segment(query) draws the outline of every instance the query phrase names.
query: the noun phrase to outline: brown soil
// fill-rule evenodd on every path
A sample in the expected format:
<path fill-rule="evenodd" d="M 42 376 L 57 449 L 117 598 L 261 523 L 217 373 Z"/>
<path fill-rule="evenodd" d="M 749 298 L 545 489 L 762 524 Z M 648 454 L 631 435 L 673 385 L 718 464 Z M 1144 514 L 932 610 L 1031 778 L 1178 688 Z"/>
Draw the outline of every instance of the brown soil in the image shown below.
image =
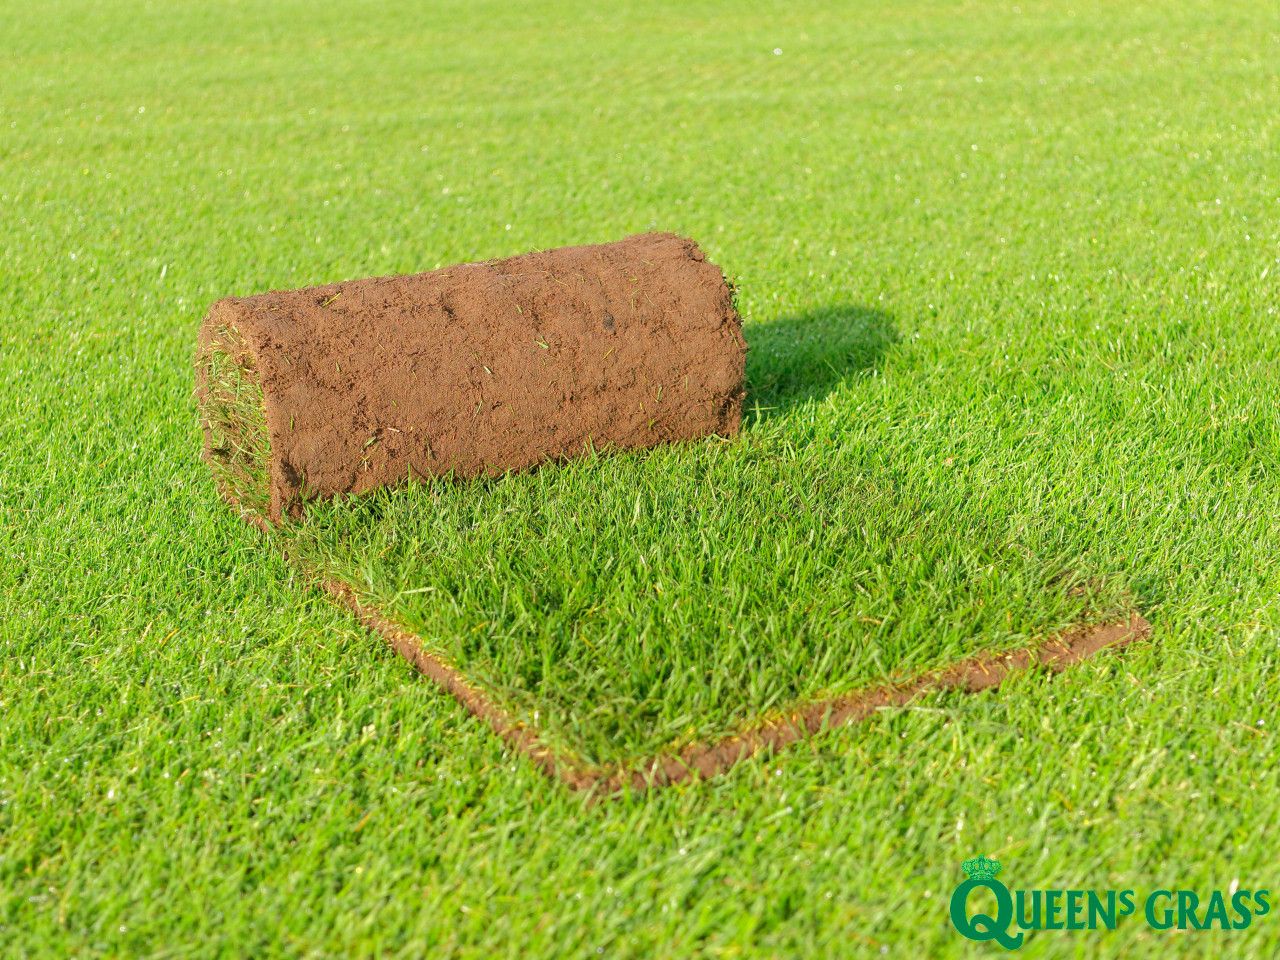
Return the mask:
<path fill-rule="evenodd" d="M 730 287 L 693 241 L 670 234 L 647 234 L 604 245 L 565 248 L 409 276 L 370 279 L 217 301 L 201 327 L 196 390 L 206 431 L 205 460 L 227 467 L 226 417 L 216 443 L 210 425 L 209 357 L 219 351 L 262 387 L 268 438 L 269 517 L 275 522 L 310 497 L 357 493 L 415 477 L 495 475 L 596 450 L 635 448 L 715 434 L 733 436 L 740 426 L 746 348 Z M 243 451 L 267 447 L 249 438 L 231 437 L 230 447 Z"/>

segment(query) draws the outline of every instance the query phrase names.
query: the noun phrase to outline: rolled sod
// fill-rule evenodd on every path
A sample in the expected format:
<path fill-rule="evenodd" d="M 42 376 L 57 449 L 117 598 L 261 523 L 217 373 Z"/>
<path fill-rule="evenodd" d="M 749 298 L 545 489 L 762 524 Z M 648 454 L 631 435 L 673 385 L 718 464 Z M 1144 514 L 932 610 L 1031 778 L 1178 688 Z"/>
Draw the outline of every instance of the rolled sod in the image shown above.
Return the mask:
<path fill-rule="evenodd" d="M 359 493 L 414 478 L 490 476 L 597 451 L 637 448 L 713 435 L 733 436 L 740 427 L 746 349 L 730 286 L 692 240 L 670 234 L 645 234 L 608 244 L 563 248 L 407 276 L 376 278 L 216 301 L 200 329 L 196 366 L 196 395 L 205 436 L 204 455 L 227 498 L 277 521 L 312 498 Z"/>

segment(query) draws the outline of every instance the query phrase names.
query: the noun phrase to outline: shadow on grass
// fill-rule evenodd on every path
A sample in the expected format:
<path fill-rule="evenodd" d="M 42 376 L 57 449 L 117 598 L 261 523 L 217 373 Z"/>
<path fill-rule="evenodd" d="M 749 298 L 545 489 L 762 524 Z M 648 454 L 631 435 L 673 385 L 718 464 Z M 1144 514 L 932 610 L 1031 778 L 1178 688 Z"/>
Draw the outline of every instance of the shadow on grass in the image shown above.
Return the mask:
<path fill-rule="evenodd" d="M 899 338 L 891 317 L 876 309 L 857 305 L 834 305 L 764 323 L 747 325 L 743 330 L 749 346 L 747 365 L 748 392 L 744 409 L 750 421 L 778 415 L 811 400 L 820 400 L 848 380 L 876 369 L 887 351 Z"/>

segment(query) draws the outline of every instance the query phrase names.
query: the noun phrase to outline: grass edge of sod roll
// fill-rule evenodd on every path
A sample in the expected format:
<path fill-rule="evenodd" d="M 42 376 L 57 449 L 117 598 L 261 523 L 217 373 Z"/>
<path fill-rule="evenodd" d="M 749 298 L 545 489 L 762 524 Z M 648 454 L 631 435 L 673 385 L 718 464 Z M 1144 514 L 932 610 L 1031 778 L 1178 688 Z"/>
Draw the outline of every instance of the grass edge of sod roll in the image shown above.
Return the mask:
<path fill-rule="evenodd" d="M 238 329 L 230 325 L 220 325 L 207 342 L 198 346 L 195 360 L 196 378 L 194 393 L 201 426 L 206 438 L 202 454 L 211 471 L 220 494 L 237 509 L 265 517 L 269 503 L 270 439 L 265 410 L 265 397 L 262 385 L 255 375 L 252 353 Z"/>

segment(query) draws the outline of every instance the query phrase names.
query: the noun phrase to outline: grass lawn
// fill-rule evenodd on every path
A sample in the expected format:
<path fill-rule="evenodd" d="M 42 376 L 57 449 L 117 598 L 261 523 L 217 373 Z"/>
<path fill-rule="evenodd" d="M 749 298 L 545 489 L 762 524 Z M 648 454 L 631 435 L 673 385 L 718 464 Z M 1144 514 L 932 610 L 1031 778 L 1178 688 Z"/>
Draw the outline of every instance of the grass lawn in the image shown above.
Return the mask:
<path fill-rule="evenodd" d="M 0 956 L 972 956 L 999 949 L 962 940 L 946 912 L 965 857 L 1000 858 L 1010 887 L 1275 889 L 1280 808 L 1280 216 L 1280 10 L 1245 2 L 700 5 L 304 4 L 150 5 L 112 2 L 6 6 L 0 25 L 0 733 Z M 317 509 L 283 535 L 291 552 L 339 572 L 575 754 L 606 762 L 728 730 L 761 710 L 1000 647 L 1133 602 L 1154 625 L 1153 640 L 1052 678 L 1030 673 L 982 696 L 941 695 L 742 765 L 723 778 L 591 806 L 545 777 L 335 606 L 214 494 L 190 398 L 195 329 L 212 299 L 615 238 L 654 228 L 690 234 L 736 281 L 749 344 L 750 410 L 742 438 L 591 460 L 489 483 L 426 485 Z M 1034 934 L 1026 955 L 1265 956 L 1280 952 L 1280 914 L 1232 932 L 1155 931 L 1133 917 L 1114 932 Z"/>

